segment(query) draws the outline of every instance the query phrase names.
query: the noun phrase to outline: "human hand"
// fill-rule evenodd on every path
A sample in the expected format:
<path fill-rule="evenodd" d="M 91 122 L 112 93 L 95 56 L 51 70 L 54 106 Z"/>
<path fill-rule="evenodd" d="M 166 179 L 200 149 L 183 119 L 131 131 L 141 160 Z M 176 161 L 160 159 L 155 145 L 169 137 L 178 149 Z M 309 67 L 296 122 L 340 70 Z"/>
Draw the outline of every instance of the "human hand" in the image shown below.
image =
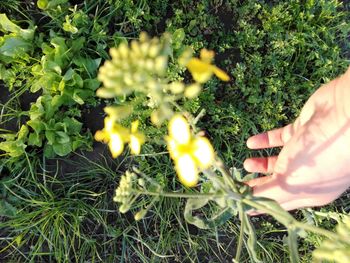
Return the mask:
<path fill-rule="evenodd" d="M 276 200 L 284 209 L 289 210 L 304 207 L 321 206 L 331 202 L 341 195 L 350 185 L 350 67 L 345 74 L 321 87 L 311 96 L 304 106 L 299 117 L 293 123 L 281 128 L 250 137 L 247 142 L 247 146 L 251 149 L 259 149 L 283 146 L 278 156 L 262 158 L 250 158 L 244 161 L 244 168 L 250 172 L 269 173 L 269 175 L 248 181 L 247 184 L 253 187 L 253 195 Z"/>

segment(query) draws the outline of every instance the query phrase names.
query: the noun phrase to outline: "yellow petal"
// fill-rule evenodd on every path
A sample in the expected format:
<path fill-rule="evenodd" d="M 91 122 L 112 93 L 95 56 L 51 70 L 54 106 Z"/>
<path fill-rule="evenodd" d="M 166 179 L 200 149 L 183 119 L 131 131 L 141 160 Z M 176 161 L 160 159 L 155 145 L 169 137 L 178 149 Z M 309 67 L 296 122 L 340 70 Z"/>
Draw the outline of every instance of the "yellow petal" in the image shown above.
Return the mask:
<path fill-rule="evenodd" d="M 190 141 L 191 136 L 190 132 L 190 128 L 189 125 L 186 120 L 182 115 L 178 114 L 177 114 L 173 116 L 169 123 L 169 133 L 170 137 L 174 139 L 178 144 L 188 144 Z"/>
<path fill-rule="evenodd" d="M 136 155 L 140 154 L 141 150 L 141 146 L 145 141 L 144 135 L 140 133 L 137 133 L 130 136 L 129 146 L 132 154 Z"/>
<path fill-rule="evenodd" d="M 196 163 L 201 169 L 207 169 L 213 163 L 214 157 L 214 150 L 210 142 L 207 138 L 203 137 L 199 137 L 194 140 L 193 145 L 193 150 L 192 155 L 195 157 Z"/>
<path fill-rule="evenodd" d="M 112 131 L 113 129 L 114 123 L 114 121 L 115 123 L 114 118 L 112 118 L 108 116 L 109 117 L 105 117 L 104 122 L 104 130 L 108 132 Z"/>
<path fill-rule="evenodd" d="M 204 83 L 208 81 L 211 77 L 213 73 L 215 66 L 212 65 L 208 63 L 206 63 L 202 61 L 197 58 L 192 58 L 187 65 L 187 67 L 190 72 L 191 73 L 194 80 L 200 83 Z"/>
<path fill-rule="evenodd" d="M 165 139 L 167 143 L 167 147 L 171 158 L 175 160 L 179 157 L 180 153 L 179 153 L 176 141 L 169 136 L 166 136 Z"/>
<path fill-rule="evenodd" d="M 201 90 L 201 86 L 197 83 L 196 83 L 189 85 L 186 89 L 184 93 L 185 97 L 189 98 L 190 99 L 196 98 L 199 94 Z"/>
<path fill-rule="evenodd" d="M 188 187 L 192 187 L 196 185 L 198 182 L 199 177 L 198 174 L 198 170 L 196 166 L 195 162 L 192 157 L 188 154 L 184 154 L 177 159 L 175 167 L 180 181 L 182 184 Z"/>
<path fill-rule="evenodd" d="M 123 151 L 124 147 L 124 143 L 121 137 L 118 133 L 112 133 L 110 136 L 109 147 L 113 157 L 114 158 L 118 157 Z"/>
<path fill-rule="evenodd" d="M 133 136 L 131 136 L 130 139 L 129 146 L 132 154 L 137 155 L 140 153 L 141 149 L 141 144 L 137 137 Z"/>
<path fill-rule="evenodd" d="M 132 133 L 136 133 L 139 125 L 139 120 L 136 120 L 132 122 L 131 127 L 131 131 Z"/>
<path fill-rule="evenodd" d="M 106 143 L 109 141 L 109 137 L 108 133 L 104 132 L 106 131 L 100 130 L 96 132 L 94 136 L 94 137 L 96 141 L 100 141 L 100 142 L 102 141 Z"/>
<path fill-rule="evenodd" d="M 207 63 L 211 63 L 212 59 L 213 61 L 214 55 L 214 51 L 209 50 L 205 49 L 202 49 L 200 53 L 200 56 L 201 60 Z"/>
<path fill-rule="evenodd" d="M 224 81 L 229 81 L 230 79 L 230 77 L 222 70 L 216 67 L 214 69 L 214 74 L 220 79 Z"/>
<path fill-rule="evenodd" d="M 113 133 L 118 133 L 123 142 L 125 143 L 129 141 L 130 133 L 128 129 L 119 124 L 115 124 L 114 127 L 113 131 L 110 132 Z"/>

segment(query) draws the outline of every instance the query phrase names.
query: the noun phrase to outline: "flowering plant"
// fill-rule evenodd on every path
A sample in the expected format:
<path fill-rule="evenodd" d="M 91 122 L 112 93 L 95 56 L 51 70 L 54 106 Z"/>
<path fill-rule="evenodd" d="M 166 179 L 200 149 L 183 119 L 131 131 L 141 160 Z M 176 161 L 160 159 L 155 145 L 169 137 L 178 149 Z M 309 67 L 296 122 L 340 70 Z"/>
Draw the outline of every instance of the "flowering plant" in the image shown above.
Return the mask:
<path fill-rule="evenodd" d="M 245 184 L 240 172 L 236 168 L 228 169 L 216 153 L 208 138 L 204 137 L 204 132 L 197 131 L 196 123 L 203 114 L 203 110 L 198 116 L 194 117 L 183 110 L 178 102 L 184 99 L 192 99 L 197 97 L 205 83 L 214 75 L 223 81 L 229 81 L 229 76 L 222 70 L 212 64 L 214 52 L 205 49 L 201 50 L 199 59 L 193 56 L 193 51 L 189 48 L 183 48 L 177 61 L 179 66 L 188 69 L 194 81 L 189 84 L 179 81 L 172 81 L 167 77 L 168 61 L 173 58 L 172 41 L 170 34 L 165 34 L 161 39 L 148 37 L 145 33 L 141 33 L 139 41 L 133 40 L 130 45 L 123 43 L 116 48 L 110 50 L 111 60 L 106 62 L 100 69 L 98 78 L 104 86 L 97 90 L 97 95 L 103 98 L 114 98 L 118 105 L 108 106 L 104 109 L 107 115 L 105 119 L 104 128 L 95 134 L 95 140 L 107 143 L 114 159 L 123 153 L 125 144 L 129 145 L 131 154 L 138 155 L 142 152 L 142 146 L 148 139 L 143 132 L 137 130 L 141 120 L 133 119 L 130 128 L 125 127 L 122 122 L 131 116 L 134 108 L 141 104 L 150 109 L 149 118 L 152 124 L 159 128 L 166 123 L 169 133 L 163 137 L 163 142 L 166 146 L 179 180 L 186 187 L 202 187 L 200 192 L 196 191 L 176 192 L 167 192 L 161 184 L 135 167 L 125 172 L 120 181 L 115 193 L 114 201 L 120 204 L 119 211 L 123 213 L 131 210 L 135 201 L 144 196 L 150 197 L 150 202 L 134 214 L 135 220 L 141 220 L 160 196 L 183 198 L 187 199 L 184 211 L 184 216 L 187 222 L 204 229 L 214 227 L 227 221 L 233 216 L 238 216 L 241 221 L 241 231 L 237 247 L 237 253 L 234 262 L 239 262 L 243 245 L 244 233 L 249 237 L 246 246 L 250 255 L 255 262 L 260 262 L 256 252 L 256 239 L 254 227 L 248 214 L 255 213 L 268 213 L 288 228 L 288 244 L 290 248 L 291 262 L 298 262 L 297 238 L 305 236 L 305 231 L 309 231 L 336 239 L 337 235 L 331 232 L 298 221 L 291 215 L 280 207 L 275 201 L 264 198 L 253 196 L 251 188 Z M 217 208 L 215 214 L 202 216 L 194 215 L 194 211 L 201 209 L 210 202 L 216 204 Z M 146 98 L 146 102 L 138 100 L 138 97 Z M 246 178 L 254 176 L 249 174 Z"/>

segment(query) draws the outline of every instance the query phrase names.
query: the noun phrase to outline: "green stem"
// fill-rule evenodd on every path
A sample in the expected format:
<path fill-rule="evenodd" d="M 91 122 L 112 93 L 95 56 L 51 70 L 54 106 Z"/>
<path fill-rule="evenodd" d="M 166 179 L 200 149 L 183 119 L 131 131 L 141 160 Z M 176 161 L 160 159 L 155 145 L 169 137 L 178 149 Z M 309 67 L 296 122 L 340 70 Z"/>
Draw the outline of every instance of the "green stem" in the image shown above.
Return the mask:
<path fill-rule="evenodd" d="M 138 194 L 153 196 L 159 196 L 177 198 L 198 198 L 196 199 L 205 198 L 216 198 L 225 197 L 228 195 L 224 194 L 220 194 L 220 195 L 212 193 L 201 194 L 195 193 L 185 193 L 165 192 L 152 192 L 146 191 L 134 190 L 131 192 Z"/>
<path fill-rule="evenodd" d="M 240 262 L 239 260 L 240 258 L 243 245 L 244 230 L 245 226 L 245 220 L 243 220 L 243 212 L 241 207 L 240 210 L 240 217 L 242 218 L 241 222 L 239 238 L 238 242 L 236 255 L 235 258 L 235 262 Z"/>
<path fill-rule="evenodd" d="M 335 233 L 315 226 L 304 223 L 298 221 L 293 218 L 292 220 L 291 218 L 289 225 L 285 226 L 288 228 L 293 227 L 301 229 L 317 234 L 333 239 L 340 239 L 344 241 L 344 242 L 348 242 L 349 241 L 345 238 L 339 236 Z M 276 214 L 281 217 L 285 217 L 283 213 L 278 213 L 277 211 L 270 209 L 251 200 L 247 199 L 242 199 L 242 202 L 264 213 L 266 213 L 276 218 Z"/>
<path fill-rule="evenodd" d="M 220 172 L 223 176 L 225 180 L 229 185 L 231 188 L 235 193 L 239 193 L 238 186 L 238 182 L 235 181 L 232 177 L 230 173 L 227 169 L 226 167 L 220 158 L 216 158 L 218 159 L 215 162 L 214 167 L 220 171 Z"/>

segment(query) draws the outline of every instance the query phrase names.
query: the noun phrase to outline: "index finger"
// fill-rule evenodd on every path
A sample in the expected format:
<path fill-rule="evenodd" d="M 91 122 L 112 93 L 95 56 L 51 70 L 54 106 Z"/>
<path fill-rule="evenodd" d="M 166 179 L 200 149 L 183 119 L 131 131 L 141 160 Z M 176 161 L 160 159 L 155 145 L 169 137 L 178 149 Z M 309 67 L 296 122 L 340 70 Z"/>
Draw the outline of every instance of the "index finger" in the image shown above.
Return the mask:
<path fill-rule="evenodd" d="M 290 124 L 289 125 L 263 133 L 248 138 L 247 143 L 247 147 L 251 149 L 259 149 L 277 147 L 283 146 L 292 136 L 293 134 L 293 126 L 294 125 Z"/>

